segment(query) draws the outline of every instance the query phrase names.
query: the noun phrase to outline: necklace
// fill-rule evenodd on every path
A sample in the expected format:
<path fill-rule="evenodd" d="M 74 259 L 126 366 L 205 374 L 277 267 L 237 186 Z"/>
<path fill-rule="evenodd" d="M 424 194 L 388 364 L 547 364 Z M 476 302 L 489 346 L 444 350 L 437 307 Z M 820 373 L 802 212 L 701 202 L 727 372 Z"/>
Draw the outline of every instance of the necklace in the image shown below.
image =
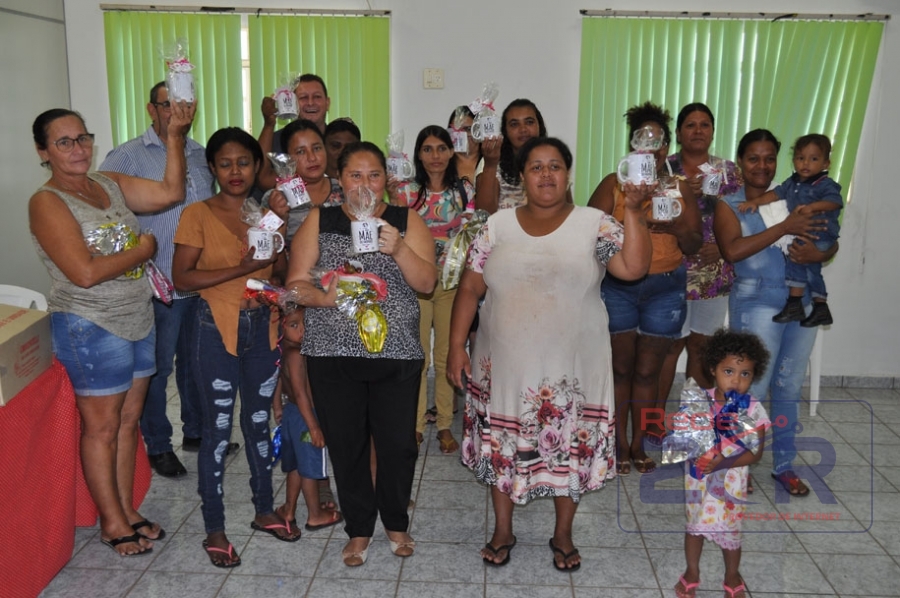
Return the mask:
<path fill-rule="evenodd" d="M 104 208 L 102 199 L 98 199 L 85 194 L 75 189 L 67 187 L 56 181 L 54 181 L 54 185 L 65 192 L 79 196 L 89 204 L 100 209 Z M 94 182 L 92 179 L 88 178 L 88 186 L 91 187 Z"/>

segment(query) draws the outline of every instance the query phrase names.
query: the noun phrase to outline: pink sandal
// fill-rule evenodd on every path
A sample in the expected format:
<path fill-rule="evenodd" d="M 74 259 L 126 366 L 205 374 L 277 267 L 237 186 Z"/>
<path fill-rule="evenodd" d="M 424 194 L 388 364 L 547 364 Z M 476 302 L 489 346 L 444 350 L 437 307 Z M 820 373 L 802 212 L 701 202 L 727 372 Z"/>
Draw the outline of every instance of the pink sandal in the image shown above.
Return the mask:
<path fill-rule="evenodd" d="M 723 583 L 723 588 L 730 598 L 745 598 L 746 596 L 745 590 L 746 590 L 745 584 L 742 581 L 737 587 L 733 588 L 729 587 L 727 584 Z"/>
<path fill-rule="evenodd" d="M 679 578 L 679 582 L 684 590 L 679 590 L 677 583 L 674 589 L 676 593 L 677 598 L 694 598 L 696 591 L 700 584 L 700 580 L 694 583 L 688 583 L 684 578 L 683 573 Z"/>

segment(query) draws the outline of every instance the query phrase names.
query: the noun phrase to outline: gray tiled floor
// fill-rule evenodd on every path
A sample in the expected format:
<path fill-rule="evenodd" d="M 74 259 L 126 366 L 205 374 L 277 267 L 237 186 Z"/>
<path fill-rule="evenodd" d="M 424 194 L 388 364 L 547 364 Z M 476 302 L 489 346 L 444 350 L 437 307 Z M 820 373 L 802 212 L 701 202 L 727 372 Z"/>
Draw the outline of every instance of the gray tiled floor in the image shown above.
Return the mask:
<path fill-rule="evenodd" d="M 671 589 L 684 565 L 682 546 L 683 511 L 678 498 L 679 478 L 670 471 L 642 477 L 635 472 L 584 498 L 575 519 L 575 539 L 584 560 L 580 571 L 570 574 L 554 571 L 546 542 L 553 530 L 552 503 L 542 500 L 515 511 L 514 523 L 519 542 L 508 567 L 486 568 L 477 551 L 489 537 L 493 518 L 487 493 L 458 462 L 458 457 L 441 455 L 431 427 L 417 464 L 411 530 L 419 545 L 414 556 L 405 560 L 392 556 L 383 535 L 377 534 L 365 567 L 345 568 L 338 557 L 346 538 L 340 528 L 308 533 L 297 544 L 282 543 L 248 528 L 253 515 L 243 453 L 230 458 L 225 479 L 228 532 L 244 563 L 235 570 L 212 568 L 200 545 L 204 535 L 196 488 L 196 457 L 189 453 L 184 462 L 191 473 L 180 481 L 156 477 L 141 513 L 162 523 L 169 533 L 147 557 L 121 559 L 98 542 L 98 528 L 76 529 L 74 555 L 41 596 L 241 598 L 248 596 L 338 598 L 366 597 L 549 597 L 658 598 L 675 595 Z M 900 390 L 823 388 L 819 415 L 811 420 L 802 406 L 803 437 L 823 439 L 809 442 L 795 463 L 809 467 L 820 491 L 800 500 L 778 494 L 768 474 L 770 456 L 754 468 L 757 491 L 747 512 L 790 520 L 746 521 L 741 571 L 754 598 L 817 598 L 825 596 L 900 596 L 900 465 L 893 452 L 900 444 Z M 708 542 L 702 558 L 702 584 L 698 597 L 718 597 L 724 569 L 719 551 Z M 807 520 L 809 513 L 839 513 L 839 520 Z M 283 496 L 283 475 L 275 474 L 276 505 Z M 832 448 L 836 457 L 831 470 L 820 463 Z M 170 401 L 170 419 L 178 421 L 177 398 Z M 661 491 L 676 491 L 667 500 Z"/>

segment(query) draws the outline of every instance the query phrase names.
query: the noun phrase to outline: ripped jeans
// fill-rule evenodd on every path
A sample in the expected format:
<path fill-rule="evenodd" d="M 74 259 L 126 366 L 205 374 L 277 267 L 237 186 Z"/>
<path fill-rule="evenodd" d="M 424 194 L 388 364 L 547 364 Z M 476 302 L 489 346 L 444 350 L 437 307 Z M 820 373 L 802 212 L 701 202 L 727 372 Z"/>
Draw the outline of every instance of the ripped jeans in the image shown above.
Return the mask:
<path fill-rule="evenodd" d="M 225 530 L 223 492 L 226 449 L 230 439 L 233 424 L 234 404 L 239 390 L 241 399 L 240 422 L 250 474 L 250 485 L 256 513 L 261 516 L 273 512 L 271 448 L 269 417 L 277 376 L 277 350 L 269 349 L 269 329 L 270 311 L 268 306 L 240 311 L 238 326 L 237 356 L 229 354 L 226 350 L 208 304 L 201 298 L 197 310 L 197 328 L 191 353 L 201 408 L 201 445 L 198 458 L 199 493 L 202 500 L 201 509 L 207 534 Z"/>

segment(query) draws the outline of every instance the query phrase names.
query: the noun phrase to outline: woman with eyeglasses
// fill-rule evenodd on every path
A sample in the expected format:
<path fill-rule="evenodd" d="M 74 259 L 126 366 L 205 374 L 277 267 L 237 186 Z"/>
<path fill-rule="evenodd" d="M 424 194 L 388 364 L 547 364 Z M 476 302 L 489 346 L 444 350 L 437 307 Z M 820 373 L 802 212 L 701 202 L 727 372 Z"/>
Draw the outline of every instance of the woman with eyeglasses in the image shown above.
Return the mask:
<path fill-rule="evenodd" d="M 146 554 L 166 534 L 158 524 L 149 522 L 133 508 L 132 491 L 139 421 L 150 378 L 156 371 L 154 318 L 151 286 L 144 277 L 144 263 L 156 252 L 156 241 L 151 233 L 142 233 L 134 212 L 156 212 L 185 198 L 185 137 L 194 117 L 195 106 L 183 103 L 173 104 L 168 133 L 166 171 L 161 182 L 110 172 L 90 172 L 94 140 L 79 113 L 64 109 L 51 109 L 37 116 L 32 128 L 36 151 L 52 176 L 29 200 L 29 224 L 37 252 L 47 268 L 52 281 L 49 299 L 53 350 L 71 379 L 82 420 L 81 457 L 86 483 L 100 514 L 100 541 L 124 557 Z M 123 242 L 113 247 L 108 232 L 119 229 Z"/>

